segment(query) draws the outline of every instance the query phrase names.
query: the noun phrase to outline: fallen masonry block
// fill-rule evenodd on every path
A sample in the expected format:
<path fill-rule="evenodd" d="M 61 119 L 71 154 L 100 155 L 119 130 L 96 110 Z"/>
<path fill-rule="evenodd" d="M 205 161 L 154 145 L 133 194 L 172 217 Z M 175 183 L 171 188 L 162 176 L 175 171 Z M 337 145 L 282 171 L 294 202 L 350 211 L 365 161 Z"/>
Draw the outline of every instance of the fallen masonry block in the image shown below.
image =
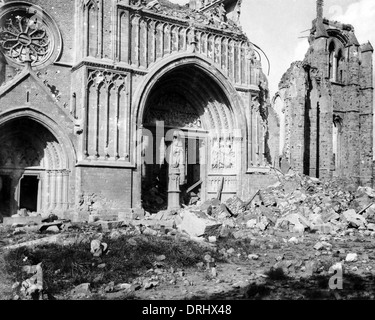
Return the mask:
<path fill-rule="evenodd" d="M 84 283 L 77 286 L 73 289 L 71 291 L 71 295 L 90 295 L 91 293 L 90 287 L 90 283 Z"/>
<path fill-rule="evenodd" d="M 367 223 L 366 219 L 363 216 L 356 214 L 355 210 L 351 209 L 346 211 L 342 214 L 346 221 L 353 226 L 359 228 L 359 227 L 363 227 L 368 224 Z"/>
<path fill-rule="evenodd" d="M 62 233 L 54 235 L 35 240 L 28 241 L 12 245 L 7 245 L 9 246 L 2 247 L 2 249 L 7 250 L 12 250 L 17 249 L 23 247 L 35 247 L 48 244 L 55 244 L 64 246 L 67 245 L 71 245 L 77 243 L 83 243 L 90 242 L 89 240 L 89 236 L 84 234 L 80 234 L 73 236 L 72 236 L 68 234 L 67 234 Z"/>
<path fill-rule="evenodd" d="M 323 216 L 322 218 L 324 223 L 330 222 L 334 220 L 339 220 L 340 216 L 339 214 L 334 211 L 333 211 L 329 213 L 328 214 Z"/>
<path fill-rule="evenodd" d="M 346 257 L 345 261 L 348 262 L 354 262 L 358 260 L 358 255 L 355 253 L 349 253 Z"/>
<path fill-rule="evenodd" d="M 4 247 L 3 248 L 7 250 L 12 250 L 23 247 L 29 247 L 42 245 L 47 244 L 53 244 L 58 243 L 61 238 L 61 235 L 53 235 L 55 236 L 47 237 L 40 239 L 29 241 L 17 244 Z"/>
<path fill-rule="evenodd" d="M 329 250 L 333 247 L 332 246 L 331 244 L 324 241 L 320 242 L 319 242 L 315 244 L 314 249 L 317 250 Z"/>
<path fill-rule="evenodd" d="M 194 237 L 209 236 L 214 236 L 219 237 L 221 229 L 222 224 L 210 219 L 197 216 L 197 213 L 189 212 L 184 215 L 182 222 L 179 226 L 179 229 Z"/>
<path fill-rule="evenodd" d="M 281 218 L 279 218 L 276 222 L 276 226 L 274 227 L 278 228 L 285 222 L 287 222 L 293 225 L 295 226 L 291 228 L 290 232 L 300 232 L 304 231 L 304 229 L 311 226 L 308 220 L 301 215 L 299 214 L 290 214 L 286 216 Z"/>
<path fill-rule="evenodd" d="M 3 220 L 3 224 L 6 225 L 11 225 L 16 224 L 27 225 L 32 223 L 37 224 L 41 224 L 42 222 L 42 218 L 41 216 L 33 217 L 29 216 L 25 217 L 18 217 L 12 216 L 14 217 L 4 217 Z"/>
<path fill-rule="evenodd" d="M 251 231 L 249 230 L 239 230 L 232 233 L 232 234 L 235 239 L 244 239 L 253 237 L 253 235 Z"/>
<path fill-rule="evenodd" d="M 64 223 L 60 221 L 60 222 L 47 223 L 43 223 L 39 228 L 39 231 L 42 232 L 54 226 L 60 229 L 61 229 L 61 228 L 63 224 Z"/>
<path fill-rule="evenodd" d="M 109 246 L 105 243 L 100 241 L 101 240 L 95 239 L 91 241 L 90 247 L 90 251 L 93 255 L 94 257 L 98 257 L 102 256 L 102 254 L 106 252 L 108 247 Z"/>

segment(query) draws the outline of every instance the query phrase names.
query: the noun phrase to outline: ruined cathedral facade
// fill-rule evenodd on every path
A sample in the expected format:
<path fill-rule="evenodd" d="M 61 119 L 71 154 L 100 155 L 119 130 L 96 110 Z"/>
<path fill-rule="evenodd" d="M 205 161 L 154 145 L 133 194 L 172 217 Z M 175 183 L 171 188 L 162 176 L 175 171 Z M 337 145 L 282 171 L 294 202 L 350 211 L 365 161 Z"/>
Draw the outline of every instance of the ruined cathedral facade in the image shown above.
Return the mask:
<path fill-rule="evenodd" d="M 370 43 L 360 44 L 356 38 L 353 26 L 325 19 L 323 15 L 323 0 L 317 0 L 317 17 L 313 22 L 309 38 L 310 46 L 303 61 L 293 63 L 290 68 L 284 75 L 279 85 L 279 91 L 273 99 L 273 106 L 279 117 L 280 135 L 279 155 L 284 161 L 288 162 L 293 169 L 301 173 L 315 177 L 322 178 L 342 177 L 347 178 L 358 184 L 366 186 L 373 186 L 373 48 Z"/>
<path fill-rule="evenodd" d="M 187 192 L 192 192 L 203 200 L 215 197 L 219 190 L 223 200 L 237 195 L 244 198 L 271 181 L 267 128 L 268 89 L 258 53 L 238 25 L 242 0 L 192 1 L 184 7 L 167 1 L 117 0 L 70 0 L 62 1 L 42 0 L 24 1 L 4 0 L 0 8 L 0 206 L 1 216 L 10 216 L 22 208 L 32 212 L 66 214 L 107 214 L 133 208 L 142 208 L 156 192 L 158 203 L 170 207 L 179 206 Z"/>

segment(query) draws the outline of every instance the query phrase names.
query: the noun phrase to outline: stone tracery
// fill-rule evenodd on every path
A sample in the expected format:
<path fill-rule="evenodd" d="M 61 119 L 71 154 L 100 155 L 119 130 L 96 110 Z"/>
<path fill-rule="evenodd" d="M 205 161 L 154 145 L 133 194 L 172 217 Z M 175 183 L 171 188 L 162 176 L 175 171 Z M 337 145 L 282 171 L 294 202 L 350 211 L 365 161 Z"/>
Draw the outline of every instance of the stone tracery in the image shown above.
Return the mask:
<path fill-rule="evenodd" d="M 4 54 L 16 62 L 21 63 L 31 60 L 33 64 L 39 63 L 44 61 L 50 52 L 52 44 L 46 28 L 43 23 L 34 18 L 25 16 L 20 16 L 18 12 L 12 13 L 4 19 L 5 23 L 4 27 L 0 29 L 1 31 L 0 36 L 1 46 Z"/>

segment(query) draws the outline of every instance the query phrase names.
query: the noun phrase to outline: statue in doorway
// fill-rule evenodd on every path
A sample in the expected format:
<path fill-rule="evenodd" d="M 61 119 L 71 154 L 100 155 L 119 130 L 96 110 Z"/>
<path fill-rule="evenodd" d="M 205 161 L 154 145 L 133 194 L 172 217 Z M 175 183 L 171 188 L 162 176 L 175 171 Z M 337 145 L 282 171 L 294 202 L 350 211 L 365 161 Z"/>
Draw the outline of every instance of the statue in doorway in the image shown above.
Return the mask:
<path fill-rule="evenodd" d="M 180 208 L 180 192 L 181 194 L 180 186 L 185 184 L 185 173 L 184 150 L 183 144 L 180 139 L 177 130 L 173 134 L 173 141 L 170 148 L 169 165 L 169 171 L 168 194 L 169 194 L 168 201 L 168 209 L 176 209 Z"/>

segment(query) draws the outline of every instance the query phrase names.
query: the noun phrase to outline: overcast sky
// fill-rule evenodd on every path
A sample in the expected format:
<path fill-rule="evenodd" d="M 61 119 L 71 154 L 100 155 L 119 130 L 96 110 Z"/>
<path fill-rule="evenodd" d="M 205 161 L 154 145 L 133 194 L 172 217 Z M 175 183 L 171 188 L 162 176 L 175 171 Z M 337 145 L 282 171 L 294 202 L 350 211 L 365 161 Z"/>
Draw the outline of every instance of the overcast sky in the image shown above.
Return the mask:
<path fill-rule="evenodd" d="M 298 38 L 308 36 L 312 21 L 316 16 L 316 0 L 243 0 L 241 22 L 243 30 L 251 41 L 263 49 L 266 53 L 271 62 L 271 71 L 268 78 L 271 93 L 271 97 L 276 93 L 280 79 L 292 62 L 303 59 L 308 47 L 308 43 L 306 38 Z M 335 20 L 353 25 L 356 31 L 357 38 L 361 44 L 370 41 L 375 48 L 375 0 L 325 0 L 324 15 L 327 19 Z M 189 2 L 189 0 L 170 0 L 170 1 L 182 4 Z M 263 65 L 263 69 L 266 74 L 268 73 L 268 67 L 265 59 Z"/>

